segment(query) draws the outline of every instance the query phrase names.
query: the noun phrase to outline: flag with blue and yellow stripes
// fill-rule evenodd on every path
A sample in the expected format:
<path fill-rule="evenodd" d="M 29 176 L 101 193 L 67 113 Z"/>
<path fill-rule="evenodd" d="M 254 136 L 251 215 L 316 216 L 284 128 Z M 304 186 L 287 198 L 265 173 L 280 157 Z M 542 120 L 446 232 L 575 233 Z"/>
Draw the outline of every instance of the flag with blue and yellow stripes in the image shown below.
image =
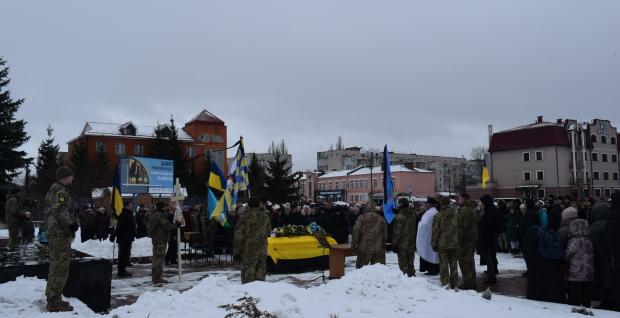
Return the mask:
<path fill-rule="evenodd" d="M 219 222 L 227 230 L 231 228 L 227 214 L 231 207 L 232 199 L 228 187 L 228 183 L 222 171 L 215 162 L 211 162 L 211 170 L 208 181 L 208 196 L 207 200 L 208 204 L 208 213 L 209 219 L 213 219 Z"/>

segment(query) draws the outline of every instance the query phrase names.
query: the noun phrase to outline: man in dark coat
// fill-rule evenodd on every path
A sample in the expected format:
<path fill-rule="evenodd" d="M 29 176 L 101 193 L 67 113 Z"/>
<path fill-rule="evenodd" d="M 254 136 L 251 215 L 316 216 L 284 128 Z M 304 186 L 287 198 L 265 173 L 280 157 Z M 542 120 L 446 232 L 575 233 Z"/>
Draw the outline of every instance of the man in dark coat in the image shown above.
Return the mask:
<path fill-rule="evenodd" d="M 110 240 L 114 241 L 115 238 L 118 245 L 119 252 L 118 257 L 118 277 L 128 277 L 132 275 L 125 270 L 130 261 L 131 249 L 132 243 L 135 238 L 136 230 L 135 219 L 131 207 L 131 201 L 125 202 L 121 213 L 118 217 L 118 221 L 113 235 Z"/>
<path fill-rule="evenodd" d="M 526 295 L 527 299 L 550 302 L 565 303 L 565 283 L 563 273 L 564 262 L 563 259 L 550 259 L 542 256 L 539 249 L 540 242 L 539 235 L 539 231 L 544 231 L 548 232 L 552 235 L 557 235 L 556 233 L 560 226 L 561 222 L 560 217 L 551 217 L 547 227 L 545 230 L 540 226 L 533 226 L 528 229 L 524 236 L 522 250 L 524 258 L 527 260 L 528 274 L 527 294 Z"/>
<path fill-rule="evenodd" d="M 498 241 L 498 214 L 494 204 L 493 198 L 488 195 L 484 195 L 480 200 L 481 215 L 478 223 L 479 245 L 481 256 L 487 266 L 487 276 L 484 282 L 487 284 L 492 284 L 496 282 L 497 267 L 496 260 L 496 256 Z"/>
<path fill-rule="evenodd" d="M 524 241 L 526 234 L 530 228 L 535 227 L 539 227 L 542 225 L 538 211 L 535 205 L 535 201 L 531 199 L 526 199 L 525 203 L 526 205 L 526 209 L 525 213 L 521 218 L 521 222 L 519 228 L 519 234 L 520 244 L 522 247 L 525 243 Z M 526 264 L 526 268 L 530 268 L 528 256 L 524 252 L 524 260 Z M 560 207 L 558 204 L 558 210 Z M 526 273 L 523 275 L 527 275 L 527 271 Z"/>
<path fill-rule="evenodd" d="M 616 190 L 612 195 L 611 200 L 612 202 L 602 243 L 602 252 L 608 261 L 608 270 L 609 282 L 613 293 L 614 309 L 620 312 L 620 228 L 620 191 Z"/>
<path fill-rule="evenodd" d="M 147 236 L 146 217 L 146 209 L 144 205 L 140 205 L 137 210 L 136 217 L 135 215 L 136 223 L 136 238 L 142 238 Z"/>

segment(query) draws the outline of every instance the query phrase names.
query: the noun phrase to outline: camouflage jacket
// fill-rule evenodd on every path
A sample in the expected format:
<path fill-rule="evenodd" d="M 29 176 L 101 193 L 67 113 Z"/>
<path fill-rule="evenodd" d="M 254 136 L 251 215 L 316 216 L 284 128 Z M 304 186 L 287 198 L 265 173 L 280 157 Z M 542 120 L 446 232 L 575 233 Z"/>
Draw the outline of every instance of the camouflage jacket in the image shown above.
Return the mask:
<path fill-rule="evenodd" d="M 154 244 L 163 244 L 168 242 L 171 230 L 175 229 L 175 225 L 170 223 L 166 212 L 159 210 L 153 210 L 148 214 L 146 223 L 147 225 L 147 231 L 149 236 Z"/>
<path fill-rule="evenodd" d="M 45 204 L 44 211 L 44 215 L 47 231 L 47 237 L 50 238 L 56 237 L 61 238 L 73 238 L 78 224 L 76 216 L 71 210 L 72 204 L 72 198 L 67 188 L 63 185 L 59 183 L 54 183 L 50 188 L 46 195 L 44 200 Z"/>
<path fill-rule="evenodd" d="M 354 225 L 353 229 L 351 246 L 352 250 L 355 254 L 366 254 L 385 253 L 385 246 L 387 239 L 387 228 L 385 220 L 381 215 L 373 211 L 368 211 L 359 216 Z"/>
<path fill-rule="evenodd" d="M 431 245 L 434 251 L 438 252 L 444 250 L 453 250 L 459 248 L 459 230 L 458 217 L 454 208 L 450 206 L 442 207 L 438 214 L 435 217 L 433 221 Z"/>
<path fill-rule="evenodd" d="M 269 217 L 265 211 L 257 208 L 251 208 L 244 213 L 239 219 L 236 225 L 234 234 L 233 249 L 234 255 L 240 255 L 242 259 L 265 258 L 267 254 L 267 240 L 271 230 L 271 222 Z"/>
<path fill-rule="evenodd" d="M 465 249 L 475 249 L 478 239 L 478 214 L 473 207 L 473 203 L 470 201 L 466 201 L 460 209 L 458 213 L 459 241 L 460 246 Z"/>
<path fill-rule="evenodd" d="M 25 214 L 22 208 L 21 202 L 17 196 L 12 196 L 5 202 L 5 212 L 6 224 L 8 228 L 13 228 L 20 227 L 23 222 L 25 218 Z"/>
<path fill-rule="evenodd" d="M 399 252 L 413 253 L 416 247 L 417 225 L 417 220 L 413 209 L 409 207 L 400 209 L 395 219 L 394 223 L 392 245 Z"/>

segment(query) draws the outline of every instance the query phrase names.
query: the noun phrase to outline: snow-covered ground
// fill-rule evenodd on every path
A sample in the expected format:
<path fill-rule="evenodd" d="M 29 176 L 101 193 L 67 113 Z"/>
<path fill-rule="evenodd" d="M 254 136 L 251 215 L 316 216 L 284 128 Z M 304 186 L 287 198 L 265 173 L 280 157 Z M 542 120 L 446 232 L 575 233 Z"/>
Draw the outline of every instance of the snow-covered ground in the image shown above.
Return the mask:
<path fill-rule="evenodd" d="M 185 292 L 164 289 L 144 292 L 134 304 L 118 308 L 103 316 L 96 315 L 75 298 L 69 300 L 75 309 L 74 313 L 43 313 L 45 281 L 33 278 L 21 278 L 14 282 L 3 284 L 0 290 L 0 314 L 5 317 L 114 317 L 126 318 L 163 317 L 222 317 L 227 313 L 218 306 L 237 302 L 240 297 L 251 296 L 260 300 L 258 307 L 281 317 L 329 317 L 330 313 L 342 317 L 494 317 L 565 317 L 570 314 L 571 306 L 530 301 L 511 297 L 496 296 L 490 301 L 482 299 L 478 293 L 467 291 L 456 292 L 443 289 L 425 278 L 406 278 L 396 267 L 376 265 L 349 272 L 344 278 L 306 289 L 284 282 L 258 282 L 242 285 L 222 275 L 212 275 L 201 280 L 197 285 Z M 617 317 L 617 313 L 594 311 L 597 317 Z"/>

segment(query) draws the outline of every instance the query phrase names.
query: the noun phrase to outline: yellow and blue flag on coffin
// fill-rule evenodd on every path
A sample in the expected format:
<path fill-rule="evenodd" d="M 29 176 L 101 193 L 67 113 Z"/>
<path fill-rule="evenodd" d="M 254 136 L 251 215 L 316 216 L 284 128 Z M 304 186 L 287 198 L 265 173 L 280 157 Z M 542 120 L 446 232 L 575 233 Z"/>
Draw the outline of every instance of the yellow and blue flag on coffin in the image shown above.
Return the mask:
<path fill-rule="evenodd" d="M 227 215 L 231 208 L 232 198 L 230 194 L 230 190 L 231 186 L 228 182 L 219 166 L 215 162 L 211 162 L 211 170 L 208 181 L 208 196 L 207 200 L 208 206 L 208 217 L 217 221 L 227 230 L 231 228 Z"/>
<path fill-rule="evenodd" d="M 244 148 L 243 137 L 240 138 L 238 150 L 236 154 L 229 170 L 229 174 L 232 180 L 232 186 L 230 189 L 230 194 L 232 198 L 232 203 L 231 207 L 232 209 L 236 208 L 238 200 L 238 195 L 240 191 L 247 191 L 249 188 L 249 162 L 245 154 Z"/>
<path fill-rule="evenodd" d="M 120 170 L 120 165 L 118 165 L 116 169 L 114 183 L 112 191 L 111 200 L 111 205 L 115 212 L 115 223 L 122 211 L 123 207 L 123 202 L 121 194 Z"/>

